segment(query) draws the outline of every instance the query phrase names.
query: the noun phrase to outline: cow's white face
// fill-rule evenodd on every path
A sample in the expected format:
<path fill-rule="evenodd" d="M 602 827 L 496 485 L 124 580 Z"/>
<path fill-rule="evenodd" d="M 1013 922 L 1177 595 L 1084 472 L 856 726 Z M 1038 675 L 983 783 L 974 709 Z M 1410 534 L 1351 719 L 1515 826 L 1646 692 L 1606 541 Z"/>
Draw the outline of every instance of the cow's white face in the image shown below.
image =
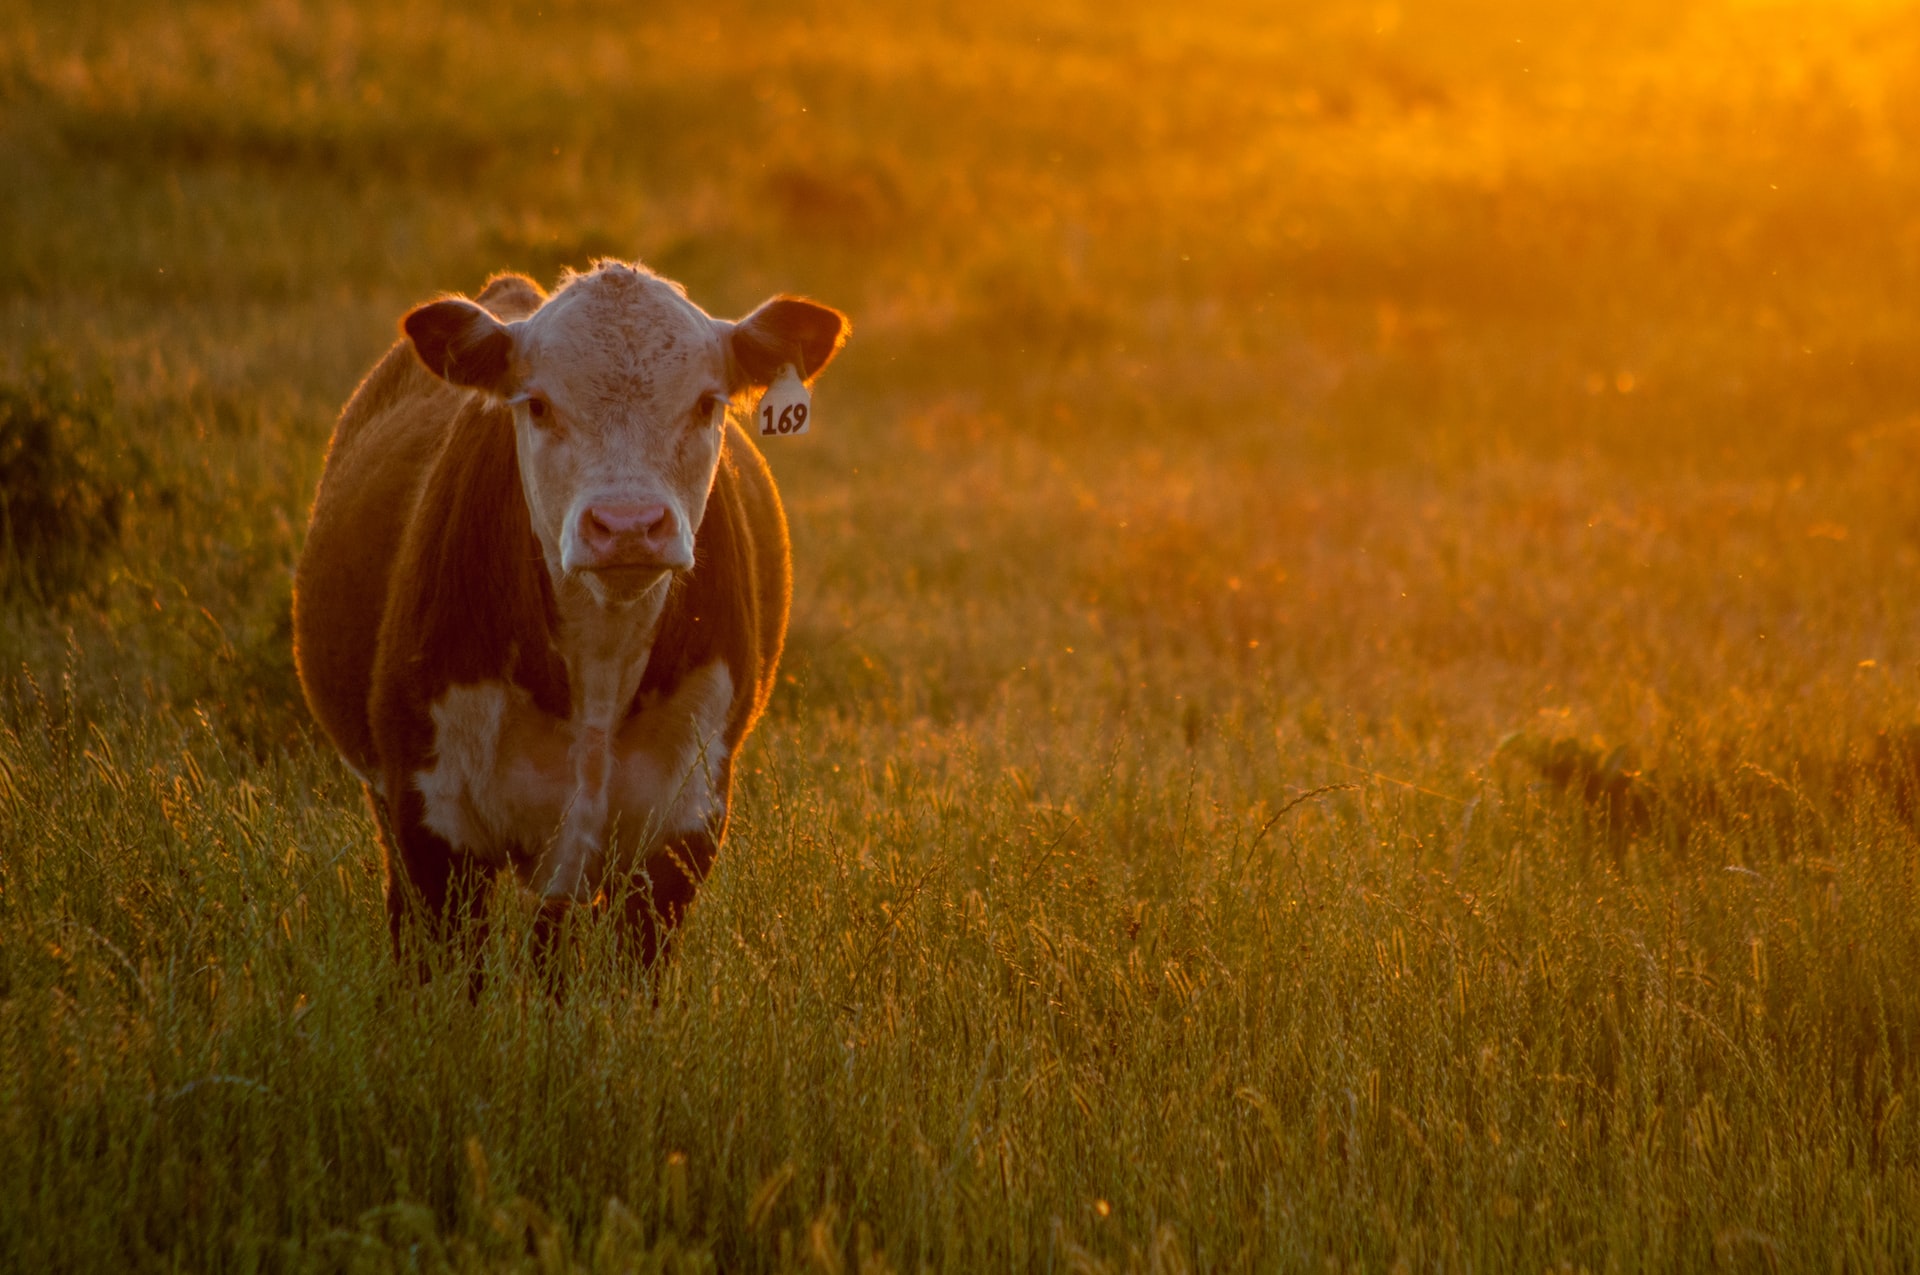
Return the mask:
<path fill-rule="evenodd" d="M 403 326 L 429 369 L 453 382 L 484 390 L 512 406 L 523 487 L 530 519 L 557 591 L 585 590 L 600 606 L 622 608 L 654 593 L 674 574 L 694 567 L 694 544 L 718 465 L 727 404 L 733 392 L 767 383 L 783 363 L 794 362 L 810 378 L 832 357 L 845 333 L 840 315 L 810 302 L 777 298 L 738 324 L 711 319 L 675 285 L 640 268 L 604 261 L 588 274 L 572 276 L 528 318 L 505 325 L 474 303 L 448 299 L 410 312 Z"/>
<path fill-rule="evenodd" d="M 531 317 L 512 326 L 519 373 L 512 395 L 520 468 L 531 521 L 555 582 L 581 580 L 602 603 L 631 601 L 694 563 L 694 542 L 717 467 L 728 396 L 726 355 L 714 323 L 665 280 L 619 268 L 605 268 L 573 281 Z"/>

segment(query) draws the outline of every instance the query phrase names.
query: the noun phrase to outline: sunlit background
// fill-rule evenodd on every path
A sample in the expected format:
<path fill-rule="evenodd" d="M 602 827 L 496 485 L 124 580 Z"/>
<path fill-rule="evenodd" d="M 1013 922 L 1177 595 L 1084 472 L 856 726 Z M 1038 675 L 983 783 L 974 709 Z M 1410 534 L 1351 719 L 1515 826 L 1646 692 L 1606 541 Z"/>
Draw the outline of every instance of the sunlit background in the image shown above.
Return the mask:
<path fill-rule="evenodd" d="M 12 1059 L 0 1124 L 59 1168 L 0 1172 L 0 1260 L 203 1252 L 238 1234 L 394 1240 L 389 1203 L 447 1243 L 513 1230 L 487 1210 L 518 1190 L 587 1263 L 600 1236 L 680 1243 L 734 1270 L 883 1252 L 898 1266 L 1299 1262 L 1651 1265 L 1916 1254 L 1885 1222 L 1889 1199 L 1914 1209 L 1920 1139 L 1899 1114 L 1920 1036 L 1914 834 L 1920 642 L 1920 7 L 1892 0 L 1342 3 L 394 3 L 37 3 L 0 27 L 0 470 L 6 600 L 0 630 L 0 1026 Z M 766 445 L 794 525 L 796 598 L 782 693 L 752 744 L 741 818 L 668 997 L 595 1055 L 604 1067 L 688 1062 L 675 1031 L 818 1071 L 818 1088 L 756 1088 L 756 1073 L 640 1126 L 581 1176 L 554 1138 L 606 1113 L 554 1096 L 484 1114 L 461 1053 L 593 1024 L 503 998 L 418 1057 L 375 1054 L 384 989 L 371 833 L 355 791 L 308 726 L 289 652 L 289 579 L 332 418 L 410 304 L 511 268 L 546 282 L 601 255 L 646 261 L 721 316 L 793 290 L 848 311 L 854 338 L 818 388 L 815 432 Z M 229 1084 L 230 1126 L 142 1098 L 286 1057 L 288 1016 L 326 987 L 352 1028 L 303 1081 L 323 1130 L 258 1170 L 203 1165 L 283 1136 Z M 856 1086 L 855 1048 L 904 1022 L 891 1062 Z M 134 1226 L 80 1184 L 133 1177 Z M 199 1017 L 153 1017 L 163 987 L 191 987 Z M 271 950 L 277 973 L 205 979 Z"/>
<path fill-rule="evenodd" d="M 1345 709 L 1396 711 L 1326 677 L 1431 683 L 1436 660 L 1469 677 L 1489 730 L 1569 678 L 1724 680 L 1769 676 L 1758 633 L 1792 638 L 1790 684 L 1876 659 L 1898 676 L 1910 616 L 1876 585 L 1914 563 L 1900 477 L 1920 407 L 1914 296 L 1920 253 L 1920 29 L 1911 6 L 1886 4 L 1369 5 L 987 6 L 968 16 L 805 5 L 300 5 L 46 6 L 7 38 L 0 283 L 11 362 L 52 349 L 77 376 L 110 378 L 119 433 L 105 480 L 124 487 L 122 585 L 211 618 L 241 660 L 275 662 L 283 699 L 286 580 L 328 419 L 411 302 L 511 267 L 545 279 L 604 254 L 647 261 L 725 315 L 778 290 L 808 291 L 853 313 L 859 336 L 827 390 L 822 439 L 775 454 L 802 527 L 799 656 L 829 700 L 852 690 L 850 653 L 943 670 L 927 687 L 978 701 L 1023 663 L 1101 634 L 1223 655 Z"/>

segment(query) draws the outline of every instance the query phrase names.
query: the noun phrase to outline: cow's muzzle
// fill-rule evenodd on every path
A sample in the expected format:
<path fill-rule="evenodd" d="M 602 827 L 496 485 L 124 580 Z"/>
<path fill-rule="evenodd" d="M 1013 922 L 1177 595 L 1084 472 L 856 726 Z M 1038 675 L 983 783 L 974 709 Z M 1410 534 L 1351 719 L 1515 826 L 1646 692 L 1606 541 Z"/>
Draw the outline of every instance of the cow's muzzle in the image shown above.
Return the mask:
<path fill-rule="evenodd" d="M 669 575 L 693 568 L 691 538 L 684 533 L 681 519 L 667 503 L 592 503 L 582 510 L 574 526 L 566 564 L 567 572 L 587 575 L 596 595 L 607 601 L 630 601 L 649 591 Z"/>
<path fill-rule="evenodd" d="M 691 567 L 678 519 L 671 507 L 663 503 L 600 503 L 587 506 L 581 513 L 576 536 L 582 554 L 578 569 L 600 571 L 628 569 L 676 570 Z"/>

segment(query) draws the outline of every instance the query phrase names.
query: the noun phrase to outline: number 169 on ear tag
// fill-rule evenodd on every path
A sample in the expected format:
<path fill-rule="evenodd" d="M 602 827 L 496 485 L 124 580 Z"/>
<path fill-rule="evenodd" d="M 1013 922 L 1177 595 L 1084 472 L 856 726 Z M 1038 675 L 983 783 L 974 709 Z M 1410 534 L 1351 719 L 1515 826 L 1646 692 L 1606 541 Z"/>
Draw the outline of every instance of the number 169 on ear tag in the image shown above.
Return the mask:
<path fill-rule="evenodd" d="M 810 427 L 811 397 L 794 366 L 786 364 L 763 394 L 756 410 L 760 436 L 790 436 L 808 433 Z"/>

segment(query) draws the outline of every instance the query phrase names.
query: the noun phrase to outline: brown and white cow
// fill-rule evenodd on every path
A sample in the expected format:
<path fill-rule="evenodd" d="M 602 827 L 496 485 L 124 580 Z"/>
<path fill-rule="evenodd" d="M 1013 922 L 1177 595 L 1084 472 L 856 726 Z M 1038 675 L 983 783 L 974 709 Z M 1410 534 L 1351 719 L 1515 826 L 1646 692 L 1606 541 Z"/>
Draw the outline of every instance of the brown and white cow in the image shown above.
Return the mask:
<path fill-rule="evenodd" d="M 777 297 L 736 323 L 710 318 L 676 285 L 642 268 L 606 260 L 566 278 L 550 297 L 523 276 L 495 277 L 474 301 L 442 298 L 404 316 L 404 336 L 357 388 L 334 429 L 294 587 L 297 667 L 313 714 L 366 785 L 386 853 L 388 916 L 397 955 L 411 914 L 444 935 L 482 913 L 487 878 L 508 867 L 555 909 L 624 891 L 631 938 L 650 962 L 708 870 L 725 831 L 735 754 L 771 695 L 792 593 L 787 525 L 768 467 L 727 406 L 792 363 L 809 381 L 835 356 L 848 330 L 840 313 L 804 299 Z"/>

